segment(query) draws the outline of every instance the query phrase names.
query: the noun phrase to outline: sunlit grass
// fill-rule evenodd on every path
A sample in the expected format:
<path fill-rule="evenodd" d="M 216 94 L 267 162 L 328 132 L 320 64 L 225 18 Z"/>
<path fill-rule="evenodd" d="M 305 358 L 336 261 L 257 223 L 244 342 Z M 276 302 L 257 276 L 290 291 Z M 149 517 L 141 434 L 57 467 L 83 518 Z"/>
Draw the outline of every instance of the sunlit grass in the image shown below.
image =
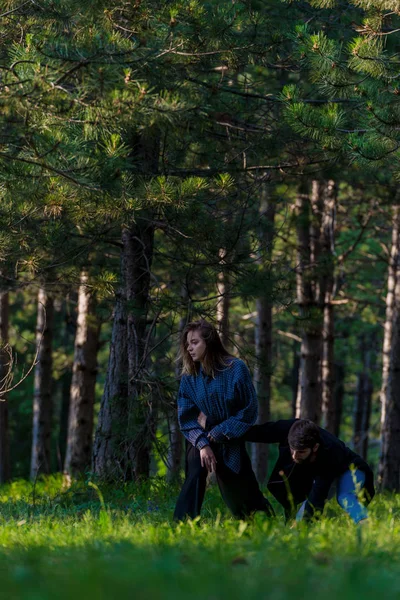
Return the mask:
<path fill-rule="evenodd" d="M 0 597 L 30 599 L 77 598 L 178 598 L 212 599 L 217 598 L 275 599 L 296 598 L 328 599 L 371 598 L 397 598 L 400 592 L 400 496 L 377 496 L 370 508 L 370 525 L 360 531 L 332 500 L 327 510 L 327 516 L 317 523 L 292 529 L 285 525 L 281 516 L 271 521 L 259 514 L 249 523 L 235 521 L 227 513 L 215 488 L 208 490 L 202 519 L 197 522 L 175 525 L 171 520 L 177 489 L 169 487 L 160 478 L 140 487 L 130 484 L 117 489 L 99 486 L 105 502 L 100 502 L 98 491 L 84 483 L 63 490 L 61 478 L 41 480 L 34 488 L 29 482 L 16 482 L 0 489 Z"/>

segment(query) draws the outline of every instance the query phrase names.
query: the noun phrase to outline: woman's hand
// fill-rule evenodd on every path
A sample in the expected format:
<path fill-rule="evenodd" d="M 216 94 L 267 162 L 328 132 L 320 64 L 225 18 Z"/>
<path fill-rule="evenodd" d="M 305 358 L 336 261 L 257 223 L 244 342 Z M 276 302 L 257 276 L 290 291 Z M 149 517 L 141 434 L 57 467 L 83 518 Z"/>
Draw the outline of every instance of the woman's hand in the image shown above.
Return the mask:
<path fill-rule="evenodd" d="M 207 468 L 208 472 L 215 472 L 216 470 L 216 464 L 217 462 L 213 451 L 210 446 L 206 446 L 200 450 L 201 466 Z"/>

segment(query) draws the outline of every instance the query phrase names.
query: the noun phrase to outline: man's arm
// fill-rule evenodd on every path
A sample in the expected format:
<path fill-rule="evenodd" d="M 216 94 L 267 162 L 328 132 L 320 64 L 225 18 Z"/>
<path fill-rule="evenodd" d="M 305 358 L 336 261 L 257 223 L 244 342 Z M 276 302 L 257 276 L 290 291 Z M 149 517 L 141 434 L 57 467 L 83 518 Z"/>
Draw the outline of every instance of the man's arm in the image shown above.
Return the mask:
<path fill-rule="evenodd" d="M 322 514 L 326 500 L 328 496 L 329 490 L 334 480 L 334 477 L 329 475 L 323 477 L 319 475 L 315 479 L 312 488 L 305 505 L 303 519 L 307 520 L 313 517 L 316 517 Z"/>
<path fill-rule="evenodd" d="M 296 419 L 289 419 L 287 420 L 269 421 L 262 424 L 252 426 L 243 436 L 243 440 L 245 441 L 261 443 L 276 443 L 285 444 L 287 441 L 289 431 Z"/>

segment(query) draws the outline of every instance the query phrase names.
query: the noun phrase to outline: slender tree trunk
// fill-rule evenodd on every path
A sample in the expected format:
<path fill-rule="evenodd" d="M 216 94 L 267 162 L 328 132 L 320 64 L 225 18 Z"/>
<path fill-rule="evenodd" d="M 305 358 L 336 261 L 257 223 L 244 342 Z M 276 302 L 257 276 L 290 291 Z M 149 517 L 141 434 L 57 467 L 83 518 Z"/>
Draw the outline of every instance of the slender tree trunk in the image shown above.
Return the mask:
<path fill-rule="evenodd" d="M 324 304 L 323 313 L 323 350 L 321 376 L 322 384 L 322 410 L 324 427 L 332 434 L 335 429 L 335 394 L 334 343 L 335 336 L 334 329 L 334 307 L 332 302 L 334 293 L 334 249 L 336 198 L 336 185 L 331 179 L 326 185 L 324 190 L 322 224 L 320 294 Z"/>
<path fill-rule="evenodd" d="M 51 472 L 51 446 L 52 412 L 53 407 L 52 398 L 52 347 L 54 320 L 54 313 L 53 298 L 41 287 L 38 296 L 38 308 L 36 342 L 40 346 L 37 364 L 35 368 L 34 385 L 33 418 L 33 430 L 31 464 L 30 476 L 33 480 L 39 473 L 47 474 Z"/>
<path fill-rule="evenodd" d="M 298 343 L 294 341 L 293 348 L 293 360 L 291 377 L 292 385 L 292 404 L 291 408 L 292 418 L 296 418 L 297 410 L 297 402 L 299 383 L 300 358 L 298 350 Z"/>
<path fill-rule="evenodd" d="M 400 204 L 393 205 L 392 230 L 392 238 L 388 270 L 388 286 L 386 300 L 386 312 L 384 330 L 384 336 L 382 358 L 382 381 L 380 394 L 381 404 L 381 452 L 378 477 L 378 482 L 384 487 L 392 478 L 389 472 L 392 469 L 386 463 L 391 460 L 388 454 L 388 444 L 392 442 L 392 434 L 391 429 L 392 425 L 388 416 L 388 409 L 392 410 L 390 396 L 388 392 L 388 385 L 392 359 L 395 360 L 393 353 L 393 338 L 395 323 L 396 289 L 397 282 L 400 277 Z"/>
<path fill-rule="evenodd" d="M 229 311 L 230 307 L 229 286 L 229 277 L 227 272 L 222 268 L 218 275 L 217 290 L 219 298 L 217 306 L 217 320 L 219 328 L 219 331 L 222 342 L 226 348 L 229 346 Z M 219 252 L 219 257 L 221 266 L 225 264 L 226 249 L 221 248 Z"/>
<path fill-rule="evenodd" d="M 297 297 L 303 328 L 301 347 L 300 370 L 296 414 L 299 417 L 319 422 L 321 409 L 321 385 L 320 370 L 322 346 L 322 313 L 320 304 L 318 300 L 315 279 L 315 268 L 319 255 L 319 246 L 317 230 L 317 222 L 320 217 L 317 210 L 319 203 L 317 196 L 321 191 L 314 181 L 311 206 L 313 210 L 312 217 L 310 213 L 310 202 L 307 194 L 300 190 L 296 199 L 297 233 L 298 246 L 297 257 Z"/>
<path fill-rule="evenodd" d="M 179 476 L 182 462 L 183 436 L 180 430 L 178 419 L 177 404 L 176 399 L 168 415 L 169 439 L 170 443 L 168 457 L 168 473 L 167 477 L 170 482 L 177 480 Z M 188 310 L 186 316 L 180 319 L 178 330 L 179 332 L 179 344 L 184 329 L 189 319 L 189 315 Z M 188 309 L 187 304 L 188 302 L 188 291 L 185 286 L 182 291 L 182 296 L 183 304 Z M 177 381 L 180 379 L 182 364 L 179 362 L 176 367 L 175 373 Z"/>
<path fill-rule="evenodd" d="M 384 489 L 398 492 L 400 489 L 400 280 L 398 276 L 395 288 L 395 307 L 393 324 L 392 343 L 390 358 L 388 378 L 386 390 L 386 397 L 385 424 L 383 432 L 384 442 L 382 446 L 382 453 L 381 484 Z"/>
<path fill-rule="evenodd" d="M 130 451 L 135 477 L 148 477 L 150 466 L 150 454 L 152 442 L 155 434 L 155 409 L 153 402 L 151 385 L 145 383 L 150 351 L 151 327 L 147 332 L 147 318 L 149 302 L 152 256 L 153 258 L 154 228 L 152 222 L 139 219 L 132 227 L 123 231 L 123 240 L 126 258 L 126 267 L 125 276 L 128 304 L 131 308 L 128 314 L 127 348 L 128 352 L 128 396 L 130 404 L 128 429 L 134 434 L 134 442 L 131 446 Z"/>
<path fill-rule="evenodd" d="M 364 407 L 362 427 L 363 433 L 363 440 L 361 448 L 361 455 L 366 461 L 368 458 L 369 432 L 370 425 L 371 411 L 372 406 L 373 384 L 370 374 L 367 374 L 364 383 Z"/>
<path fill-rule="evenodd" d="M 128 370 L 126 297 L 123 285 L 116 295 L 108 367 L 95 438 L 93 452 L 93 471 L 101 480 L 131 479 L 131 471 L 126 450 L 126 423 L 128 411 Z M 122 254 L 121 262 L 125 261 Z"/>
<path fill-rule="evenodd" d="M 343 407 L 344 391 L 344 377 L 345 373 L 343 363 L 336 363 L 334 366 L 335 377 L 334 400 L 334 409 L 332 423 L 332 433 L 339 438 L 341 420 Z"/>
<path fill-rule="evenodd" d="M 324 427 L 333 434 L 336 426 L 335 421 L 336 410 L 335 401 L 335 378 L 334 355 L 334 309 L 331 302 L 332 294 L 331 290 L 326 293 L 326 301 L 324 309 L 323 337 L 322 376 L 322 410 Z"/>
<path fill-rule="evenodd" d="M 99 341 L 100 325 L 96 315 L 96 300 L 95 296 L 88 287 L 88 272 L 83 270 L 81 276 L 78 299 L 78 312 L 74 356 L 73 373 L 70 392 L 70 403 L 67 448 L 64 471 L 70 475 L 76 475 L 83 474 L 91 465 L 93 426 L 93 413 L 95 398 L 95 388 L 97 369 L 97 354 Z"/>
<path fill-rule="evenodd" d="M 0 396 L 0 484 L 8 482 L 11 476 L 10 453 L 9 424 L 8 417 L 8 403 L 7 396 L 4 394 Z M 0 383 L 4 390 L 7 386 L 9 367 L 9 358 L 5 348 L 8 343 L 9 315 L 9 297 L 8 293 L 1 293 L 0 298 Z"/>
<path fill-rule="evenodd" d="M 272 361 L 272 301 L 267 289 L 265 295 L 260 296 L 256 301 L 257 320 L 255 330 L 256 366 L 254 376 L 254 380 L 258 398 L 258 423 L 263 423 L 269 420 L 270 415 Z M 268 193 L 265 183 L 261 187 L 259 239 L 260 249 L 260 263 L 269 265 L 271 259 L 274 230 L 275 208 L 275 202 L 268 198 Z M 268 468 L 268 444 L 254 443 L 252 447 L 252 461 L 253 469 L 259 482 L 263 483 L 266 479 Z"/>
<path fill-rule="evenodd" d="M 60 391 L 59 428 L 57 456 L 58 454 L 58 467 L 61 472 L 64 468 L 65 458 L 67 449 L 68 427 L 70 403 L 70 391 L 72 379 L 73 357 L 66 367 L 64 372 L 59 381 Z M 64 337 L 64 346 L 69 347 L 73 344 L 76 336 L 76 316 L 74 310 L 72 314 L 66 310 L 64 317 L 65 330 Z"/>
<path fill-rule="evenodd" d="M 367 459 L 368 444 L 369 428 L 371 408 L 372 392 L 373 392 L 372 381 L 370 375 L 364 371 L 358 374 L 358 378 L 355 404 L 354 427 L 354 438 L 353 442 L 355 451 L 365 459 Z"/>
<path fill-rule="evenodd" d="M 358 374 L 358 378 L 355 402 L 354 421 L 354 435 L 353 442 L 355 451 L 367 460 L 369 429 L 370 421 L 373 386 L 370 374 L 373 370 L 371 358 L 374 344 L 371 339 L 367 340 L 363 337 L 360 350 L 363 366 L 362 371 Z"/>

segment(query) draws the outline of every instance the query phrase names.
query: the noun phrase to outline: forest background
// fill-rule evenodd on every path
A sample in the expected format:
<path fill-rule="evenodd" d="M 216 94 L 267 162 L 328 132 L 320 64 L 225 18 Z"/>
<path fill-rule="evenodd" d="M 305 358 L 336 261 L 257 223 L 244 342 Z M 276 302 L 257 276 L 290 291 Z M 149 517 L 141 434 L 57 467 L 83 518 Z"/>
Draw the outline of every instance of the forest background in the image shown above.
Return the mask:
<path fill-rule="evenodd" d="M 398 58 L 399 9 L 396 2 L 344 2 L 216 1 L 204 2 L 3 0 L 0 10 L 0 162 L 0 315 L 1 355 L 0 452 L 2 573 L 6 597 L 62 597 L 131 593 L 133 584 L 148 597 L 185 594 L 202 571 L 209 575 L 193 594 L 261 596 L 273 581 L 268 598 L 322 592 L 328 597 L 397 593 L 396 546 L 398 497 L 379 494 L 371 508 L 371 529 L 363 541 L 332 506 L 327 519 L 311 529 L 286 530 L 281 522 L 236 523 L 228 519 L 213 487 L 207 497 L 203 527 L 169 525 L 183 467 L 183 444 L 175 414 L 180 365 L 177 359 L 180 335 L 186 322 L 202 317 L 215 322 L 228 349 L 248 362 L 257 389 L 260 421 L 297 416 L 310 417 L 346 441 L 373 464 L 380 491 L 398 492 L 400 483 L 399 393 L 400 293 L 399 111 Z M 267 446 L 252 445 L 252 461 L 261 485 L 269 472 Z M 246 567 L 248 578 L 233 572 Z"/>
<path fill-rule="evenodd" d="M 176 420 L 179 335 L 186 322 L 203 316 L 217 323 L 227 349 L 245 359 L 254 373 L 261 421 L 295 415 L 312 418 L 346 439 L 378 467 L 384 488 L 398 489 L 399 477 L 395 392 L 397 384 L 397 277 L 399 247 L 397 191 L 398 115 L 396 12 L 370 5 L 322 5 L 243 2 L 127 3 L 96 2 L 85 8 L 72 2 L 7 4 L 2 16 L 1 282 L 3 358 L 3 396 L 8 399 L 1 406 L 1 480 L 61 471 L 73 476 L 91 472 L 103 479 L 131 480 L 157 473 L 178 477 L 182 464 L 182 443 Z M 266 447 L 254 445 L 253 460 L 260 482 L 267 473 Z"/>

